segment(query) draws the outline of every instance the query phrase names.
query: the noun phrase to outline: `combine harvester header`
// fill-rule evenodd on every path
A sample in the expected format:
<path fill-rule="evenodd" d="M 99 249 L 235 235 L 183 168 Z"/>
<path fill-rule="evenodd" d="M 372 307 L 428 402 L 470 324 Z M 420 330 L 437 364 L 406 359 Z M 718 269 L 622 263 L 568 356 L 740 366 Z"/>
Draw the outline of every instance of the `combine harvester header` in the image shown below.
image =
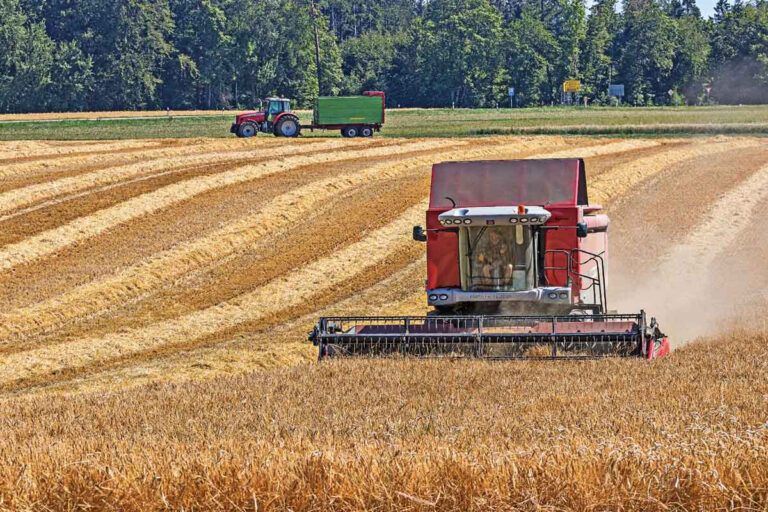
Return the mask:
<path fill-rule="evenodd" d="M 414 226 L 413 239 L 427 244 L 427 303 L 433 308 L 426 317 L 321 317 L 309 337 L 319 348 L 320 358 L 331 356 L 403 354 L 424 356 L 459 355 L 492 358 L 588 358 L 612 355 L 656 358 L 669 353 L 669 343 L 653 319 L 648 320 L 643 310 L 636 314 L 609 314 L 606 285 L 607 233 L 609 222 L 600 205 L 589 205 L 584 162 L 579 159 L 448 162 L 433 165 L 429 208 L 426 214 L 426 228 Z"/>

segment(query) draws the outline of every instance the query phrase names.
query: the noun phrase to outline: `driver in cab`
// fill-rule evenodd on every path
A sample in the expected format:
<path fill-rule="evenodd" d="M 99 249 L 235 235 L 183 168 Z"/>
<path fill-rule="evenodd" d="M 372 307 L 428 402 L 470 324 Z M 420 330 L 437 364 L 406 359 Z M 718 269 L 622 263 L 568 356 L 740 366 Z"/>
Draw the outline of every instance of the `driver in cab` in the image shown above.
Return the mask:
<path fill-rule="evenodd" d="M 482 266 L 483 284 L 493 286 L 500 286 L 511 279 L 513 270 L 513 266 L 509 263 L 510 257 L 509 248 L 497 230 L 493 229 L 489 229 L 489 238 L 487 242 L 478 254 L 477 260 Z"/>

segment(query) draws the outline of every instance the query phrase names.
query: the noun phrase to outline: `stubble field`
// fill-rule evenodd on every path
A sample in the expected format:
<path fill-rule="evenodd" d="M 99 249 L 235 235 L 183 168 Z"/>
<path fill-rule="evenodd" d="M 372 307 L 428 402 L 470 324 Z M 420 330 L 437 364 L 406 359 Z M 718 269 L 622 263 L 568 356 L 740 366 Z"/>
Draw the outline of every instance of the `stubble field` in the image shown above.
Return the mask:
<path fill-rule="evenodd" d="M 768 245 L 768 156 L 764 139 L 748 137 L 665 139 L 605 139 L 546 136 L 497 137 L 464 139 L 167 139 L 82 142 L 9 141 L 0 148 L 0 509 L 202 510 L 515 509 L 768 508 L 768 349 L 765 323 Z M 610 302 L 622 312 L 644 308 L 659 319 L 677 350 L 663 361 L 603 361 L 572 364 L 384 361 L 314 363 L 315 349 L 304 340 L 316 316 L 341 313 L 423 313 L 424 247 L 410 240 L 410 227 L 423 221 L 431 164 L 440 160 L 585 157 L 591 202 L 603 204 L 611 216 Z"/>

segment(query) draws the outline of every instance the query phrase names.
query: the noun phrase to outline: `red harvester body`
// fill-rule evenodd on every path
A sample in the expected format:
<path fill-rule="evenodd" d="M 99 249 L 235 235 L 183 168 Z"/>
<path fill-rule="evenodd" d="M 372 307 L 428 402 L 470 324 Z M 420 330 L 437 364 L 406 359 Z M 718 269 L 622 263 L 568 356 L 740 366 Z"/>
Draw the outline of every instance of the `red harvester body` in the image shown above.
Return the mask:
<path fill-rule="evenodd" d="M 320 346 L 321 356 L 329 355 L 404 353 L 421 355 L 458 354 L 496 358 L 565 357 L 578 358 L 617 355 L 655 358 L 669 353 L 669 343 L 652 318 L 649 323 L 643 311 L 637 314 L 615 314 L 608 311 L 606 281 L 608 219 L 599 206 L 588 203 L 585 168 L 582 159 L 446 162 L 433 166 L 429 209 L 426 214 L 426 230 L 415 225 L 413 239 L 427 242 L 427 302 L 433 309 L 427 317 L 375 317 L 321 318 L 309 338 Z"/>

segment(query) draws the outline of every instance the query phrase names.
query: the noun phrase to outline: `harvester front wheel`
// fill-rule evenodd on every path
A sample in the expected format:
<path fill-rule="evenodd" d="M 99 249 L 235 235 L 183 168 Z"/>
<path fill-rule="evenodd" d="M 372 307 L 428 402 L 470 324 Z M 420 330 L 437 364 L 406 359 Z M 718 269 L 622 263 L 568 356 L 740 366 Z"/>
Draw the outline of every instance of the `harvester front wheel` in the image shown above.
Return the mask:
<path fill-rule="evenodd" d="M 373 134 L 373 130 L 371 127 L 365 126 L 360 129 L 360 136 L 365 137 L 371 137 Z"/>
<path fill-rule="evenodd" d="M 342 136 L 349 138 L 353 138 L 358 136 L 359 132 L 358 127 L 354 126 L 350 126 L 343 128 L 341 131 Z"/>
<path fill-rule="evenodd" d="M 237 134 L 240 137 L 252 137 L 258 134 L 258 128 L 256 124 L 252 122 L 243 122 L 238 129 Z"/>
<path fill-rule="evenodd" d="M 275 135 L 287 137 L 297 137 L 300 132 L 300 124 L 298 119 L 294 116 L 285 115 L 279 119 L 275 127 Z"/>

